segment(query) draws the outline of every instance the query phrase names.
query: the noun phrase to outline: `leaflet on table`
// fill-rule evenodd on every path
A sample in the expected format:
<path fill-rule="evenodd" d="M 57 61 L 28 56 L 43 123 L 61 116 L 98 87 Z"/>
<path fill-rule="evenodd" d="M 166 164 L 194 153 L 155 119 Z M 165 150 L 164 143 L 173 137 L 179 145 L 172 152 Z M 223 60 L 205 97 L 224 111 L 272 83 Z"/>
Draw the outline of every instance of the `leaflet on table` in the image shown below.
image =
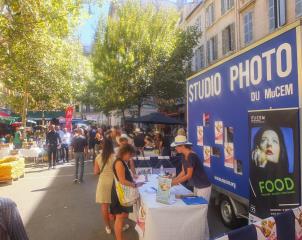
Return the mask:
<path fill-rule="evenodd" d="M 158 179 L 158 188 L 156 198 L 157 201 L 162 203 L 169 204 L 170 204 L 170 197 L 171 193 L 172 179 L 170 178 L 163 177 L 159 176 Z"/>
<path fill-rule="evenodd" d="M 146 182 L 146 176 L 144 175 L 139 175 L 138 178 L 135 179 L 135 183 L 142 183 Z"/>

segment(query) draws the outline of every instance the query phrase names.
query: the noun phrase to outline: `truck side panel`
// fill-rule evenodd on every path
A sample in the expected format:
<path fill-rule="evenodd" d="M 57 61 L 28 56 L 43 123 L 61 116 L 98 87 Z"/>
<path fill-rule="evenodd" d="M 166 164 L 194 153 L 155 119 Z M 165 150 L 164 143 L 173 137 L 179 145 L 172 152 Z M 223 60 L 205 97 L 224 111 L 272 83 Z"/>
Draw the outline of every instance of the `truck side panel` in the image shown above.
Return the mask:
<path fill-rule="evenodd" d="M 194 151 L 203 159 L 210 155 L 210 161 L 204 162 L 206 171 L 212 183 L 224 189 L 247 199 L 249 198 L 249 170 L 250 152 L 249 148 L 250 142 L 248 122 L 248 111 L 266 109 L 293 108 L 299 108 L 297 58 L 296 28 L 293 28 L 233 58 L 190 79 L 187 83 L 188 127 L 189 140 L 194 144 Z M 200 138 L 198 142 L 198 130 Z M 222 128 L 222 137 L 220 136 Z"/>

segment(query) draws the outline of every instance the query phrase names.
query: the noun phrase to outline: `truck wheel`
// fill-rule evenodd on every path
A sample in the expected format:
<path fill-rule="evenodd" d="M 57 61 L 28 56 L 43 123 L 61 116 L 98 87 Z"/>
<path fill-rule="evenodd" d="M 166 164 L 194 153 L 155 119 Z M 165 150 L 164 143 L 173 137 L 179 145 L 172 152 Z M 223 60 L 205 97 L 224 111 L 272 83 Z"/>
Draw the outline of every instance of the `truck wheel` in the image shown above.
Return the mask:
<path fill-rule="evenodd" d="M 225 226 L 226 226 L 232 229 L 237 228 L 239 224 L 239 222 L 235 215 L 234 210 L 234 209 L 231 202 L 228 197 L 224 196 L 223 196 L 220 201 L 219 206 L 221 218 Z"/>

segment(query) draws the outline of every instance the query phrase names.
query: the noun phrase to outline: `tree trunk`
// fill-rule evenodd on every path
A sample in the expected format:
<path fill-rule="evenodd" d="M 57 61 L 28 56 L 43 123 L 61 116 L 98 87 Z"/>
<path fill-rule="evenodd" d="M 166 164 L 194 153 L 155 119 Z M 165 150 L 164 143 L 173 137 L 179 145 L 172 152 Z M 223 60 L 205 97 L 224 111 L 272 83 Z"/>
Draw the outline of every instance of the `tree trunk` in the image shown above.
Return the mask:
<path fill-rule="evenodd" d="M 23 97 L 23 101 L 22 114 L 22 125 L 25 129 L 26 125 L 26 117 L 27 113 L 28 101 L 28 94 L 29 93 L 25 92 Z"/>
<path fill-rule="evenodd" d="M 138 117 L 142 116 L 141 115 L 141 112 L 142 104 L 140 101 L 138 105 L 137 104 L 138 108 Z"/>
<path fill-rule="evenodd" d="M 125 109 L 120 110 L 122 111 L 122 115 L 121 124 L 123 127 L 125 124 Z"/>

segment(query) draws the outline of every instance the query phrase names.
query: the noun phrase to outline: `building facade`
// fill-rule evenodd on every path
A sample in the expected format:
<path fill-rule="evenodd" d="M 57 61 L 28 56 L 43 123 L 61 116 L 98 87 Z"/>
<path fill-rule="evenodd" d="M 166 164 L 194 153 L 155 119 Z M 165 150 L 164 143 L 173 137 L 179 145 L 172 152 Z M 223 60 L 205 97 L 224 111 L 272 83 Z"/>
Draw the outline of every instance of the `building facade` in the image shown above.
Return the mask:
<path fill-rule="evenodd" d="M 181 27 L 185 29 L 194 26 L 199 30 L 201 34 L 198 45 L 193 49 L 192 70 L 197 72 L 218 61 L 238 50 L 239 50 L 264 37 L 276 30 L 299 19 L 302 15 L 302 0 L 204 0 L 196 4 L 192 9 L 192 4 L 188 4 L 183 7 L 179 23 Z"/>

